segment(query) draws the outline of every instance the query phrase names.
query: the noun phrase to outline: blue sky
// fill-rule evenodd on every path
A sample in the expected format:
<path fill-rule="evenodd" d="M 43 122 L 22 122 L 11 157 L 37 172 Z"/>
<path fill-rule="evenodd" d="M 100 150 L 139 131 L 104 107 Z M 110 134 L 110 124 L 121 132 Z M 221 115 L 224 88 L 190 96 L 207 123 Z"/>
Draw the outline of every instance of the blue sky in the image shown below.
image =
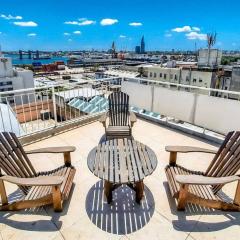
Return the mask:
<path fill-rule="evenodd" d="M 173 0 L 169 1 L 153 0 L 141 0 L 137 1 L 125 0 L 90 0 L 86 1 L 76 0 L 43 0 L 39 1 L 21 0 L 0 0 L 0 43 L 3 50 L 33 49 L 46 50 L 59 50 L 106 49 L 110 48 L 112 41 L 115 41 L 118 49 L 134 50 L 135 45 L 139 44 L 141 36 L 145 36 L 147 50 L 171 50 L 172 48 L 181 50 L 194 49 L 195 43 L 200 47 L 206 47 L 206 33 L 213 31 L 218 32 L 216 47 L 223 49 L 235 49 L 240 50 L 240 2 L 236 0 L 231 0 L 227 2 L 222 0 L 217 1 L 201 0 L 187 1 Z"/>

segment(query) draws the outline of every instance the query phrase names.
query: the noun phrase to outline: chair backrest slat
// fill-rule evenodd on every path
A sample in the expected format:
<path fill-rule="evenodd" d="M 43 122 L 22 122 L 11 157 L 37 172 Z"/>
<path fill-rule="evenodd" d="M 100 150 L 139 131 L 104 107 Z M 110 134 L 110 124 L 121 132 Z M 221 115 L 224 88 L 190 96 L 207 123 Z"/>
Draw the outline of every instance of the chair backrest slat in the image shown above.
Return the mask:
<path fill-rule="evenodd" d="M 125 126 L 129 124 L 129 96 L 126 94 L 122 92 L 114 92 L 110 94 L 108 99 L 109 101 L 109 125 L 114 126 Z"/>
<path fill-rule="evenodd" d="M 205 173 L 206 176 L 215 177 L 221 177 L 230 176 L 236 174 L 237 172 L 240 168 L 240 131 L 235 131 L 237 132 L 232 132 L 228 133 L 223 143 L 219 149 Z M 217 186 L 213 186 L 213 190 L 215 193 L 221 189 L 223 185 L 215 185 Z"/>
<path fill-rule="evenodd" d="M 21 144 L 17 138 L 14 133 L 4 132 L 0 134 L 0 152 L 1 164 L 2 168 L 6 174 L 13 176 L 19 177 L 23 177 L 25 178 L 37 176 L 37 174 L 22 147 Z"/>

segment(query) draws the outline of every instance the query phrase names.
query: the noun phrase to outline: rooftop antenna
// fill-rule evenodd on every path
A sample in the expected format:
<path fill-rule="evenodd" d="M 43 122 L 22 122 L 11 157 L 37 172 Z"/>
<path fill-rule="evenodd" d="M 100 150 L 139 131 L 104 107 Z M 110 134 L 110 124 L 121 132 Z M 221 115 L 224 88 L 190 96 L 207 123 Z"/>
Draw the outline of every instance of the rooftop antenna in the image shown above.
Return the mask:
<path fill-rule="evenodd" d="M 2 55 L 1 44 L 0 45 L 0 57 L 2 57 Z"/>
<path fill-rule="evenodd" d="M 211 32 L 213 33 L 208 33 L 207 35 L 207 39 L 208 55 L 208 65 L 209 67 L 210 56 L 210 52 L 211 48 L 215 45 L 216 41 L 217 33 L 215 32 Z"/>

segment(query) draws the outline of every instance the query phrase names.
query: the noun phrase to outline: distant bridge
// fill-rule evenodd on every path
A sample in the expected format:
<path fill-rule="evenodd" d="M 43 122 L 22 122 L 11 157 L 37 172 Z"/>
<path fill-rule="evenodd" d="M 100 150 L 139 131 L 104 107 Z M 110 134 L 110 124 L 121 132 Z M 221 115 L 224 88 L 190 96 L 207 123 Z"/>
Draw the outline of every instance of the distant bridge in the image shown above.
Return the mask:
<path fill-rule="evenodd" d="M 33 57 L 33 56 L 37 58 L 38 59 L 40 55 L 40 51 L 37 50 L 35 51 L 28 50 L 28 51 L 19 50 L 19 59 L 23 59 L 25 55 L 26 57 L 27 55 L 27 59 L 32 59 Z"/>

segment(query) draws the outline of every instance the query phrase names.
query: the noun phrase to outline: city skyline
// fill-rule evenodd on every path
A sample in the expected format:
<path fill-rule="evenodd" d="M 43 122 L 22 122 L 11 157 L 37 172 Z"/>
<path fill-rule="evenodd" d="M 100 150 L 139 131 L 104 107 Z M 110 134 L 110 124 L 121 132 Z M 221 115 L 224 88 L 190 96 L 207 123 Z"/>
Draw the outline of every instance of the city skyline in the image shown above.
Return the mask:
<path fill-rule="evenodd" d="M 33 49 L 50 50 L 88 50 L 92 49 L 105 50 L 110 48 L 112 41 L 115 41 L 117 50 L 130 50 L 134 51 L 136 45 L 138 45 L 141 38 L 144 34 L 146 45 L 146 51 L 157 50 L 193 50 L 196 48 L 206 47 L 206 33 L 214 31 L 218 33 L 215 47 L 228 50 L 240 50 L 240 31 L 238 28 L 240 21 L 238 17 L 238 10 L 240 3 L 234 0 L 230 2 L 232 3 L 231 11 L 227 11 L 223 5 L 216 1 L 208 2 L 205 0 L 199 1 L 199 0 L 185 4 L 175 0 L 171 1 L 171 4 L 154 0 L 133 2 L 121 1 L 113 1 L 107 0 L 103 2 L 96 1 L 80 2 L 75 0 L 69 1 L 63 0 L 60 2 L 55 0 L 49 1 L 44 0 L 40 2 L 33 3 L 28 0 L 8 0 L 10 1 L 1 3 L 0 18 L 0 43 L 3 50 Z"/>

